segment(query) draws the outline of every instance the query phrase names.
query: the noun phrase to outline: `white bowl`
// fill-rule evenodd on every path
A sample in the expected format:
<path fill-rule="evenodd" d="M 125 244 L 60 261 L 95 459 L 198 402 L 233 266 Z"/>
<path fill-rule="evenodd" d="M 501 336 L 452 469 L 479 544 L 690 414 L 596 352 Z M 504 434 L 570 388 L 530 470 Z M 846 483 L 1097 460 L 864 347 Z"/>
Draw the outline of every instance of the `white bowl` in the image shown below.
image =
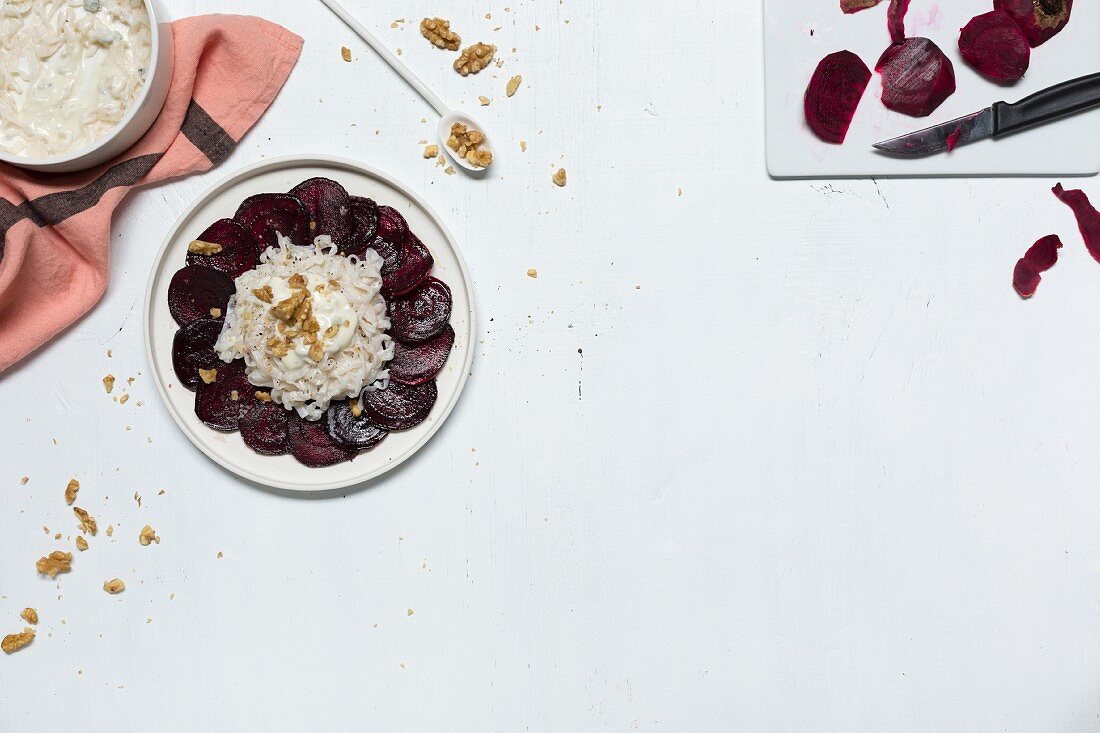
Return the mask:
<path fill-rule="evenodd" d="M 72 152 L 48 157 L 32 158 L 12 155 L 0 150 L 0 161 L 22 168 L 45 172 L 68 172 L 88 169 L 117 157 L 136 143 L 151 127 L 164 105 L 172 79 L 174 55 L 172 29 L 165 13 L 158 0 L 144 0 L 150 19 L 150 27 L 157 30 L 151 34 L 151 46 L 150 66 L 145 84 L 134 103 L 116 127 L 103 137 L 90 145 Z"/>

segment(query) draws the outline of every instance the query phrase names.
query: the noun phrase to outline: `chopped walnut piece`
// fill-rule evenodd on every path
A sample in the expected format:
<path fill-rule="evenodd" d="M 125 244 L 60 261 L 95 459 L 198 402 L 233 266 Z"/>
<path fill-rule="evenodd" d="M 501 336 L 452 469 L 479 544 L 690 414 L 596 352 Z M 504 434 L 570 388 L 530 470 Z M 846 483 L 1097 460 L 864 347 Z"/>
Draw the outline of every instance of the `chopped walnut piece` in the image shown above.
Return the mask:
<path fill-rule="evenodd" d="M 113 525 L 108 525 L 107 529 L 106 530 L 106 535 L 109 537 L 113 536 L 114 530 L 114 529 Z"/>
<path fill-rule="evenodd" d="M 96 520 L 84 509 L 74 506 L 73 510 L 81 524 L 82 530 L 87 533 L 95 536 L 97 532 L 97 527 Z"/>
<path fill-rule="evenodd" d="M 310 347 L 308 351 L 308 356 L 313 360 L 319 362 L 324 356 L 324 348 L 322 342 L 315 342 Z"/>
<path fill-rule="evenodd" d="M 463 76 L 477 73 L 490 64 L 497 49 L 494 45 L 479 42 L 464 49 L 453 65 L 454 70 Z"/>
<path fill-rule="evenodd" d="M 222 245 L 215 243 L 198 240 L 194 240 L 188 244 L 188 252 L 203 255 L 213 255 L 221 253 L 223 249 Z"/>
<path fill-rule="evenodd" d="M 340 327 L 334 324 L 328 327 L 323 334 L 323 339 L 331 339 L 337 335 L 339 331 Z"/>
<path fill-rule="evenodd" d="M 262 402 L 268 402 L 272 401 L 270 393 L 265 391 L 255 391 L 255 398 Z"/>
<path fill-rule="evenodd" d="M 348 47 L 342 46 L 341 49 L 341 55 L 342 59 L 346 62 L 352 62 L 352 56 L 351 51 Z"/>
<path fill-rule="evenodd" d="M 22 485 L 26 485 L 29 481 L 30 480 L 28 476 L 23 476 L 20 480 L 20 484 Z"/>
<path fill-rule="evenodd" d="M 448 175 L 453 175 L 456 173 L 456 169 L 452 166 L 448 166 L 444 169 L 444 173 Z"/>
<path fill-rule="evenodd" d="M 107 393 L 109 394 L 112 392 L 116 379 L 114 375 L 108 373 L 102 380 L 104 386 Z"/>
<path fill-rule="evenodd" d="M 446 143 L 449 148 L 454 151 L 458 158 L 463 158 L 475 166 L 484 168 L 492 163 L 492 153 L 479 147 L 485 142 L 485 135 L 479 131 L 468 128 L 465 124 L 456 121 L 452 126 Z"/>
<path fill-rule="evenodd" d="M 74 478 L 69 480 L 64 494 L 67 505 L 72 505 L 76 498 L 80 488 L 80 482 Z"/>
<path fill-rule="evenodd" d="M 231 401 L 235 402 L 240 400 L 239 399 L 239 392 L 236 390 L 231 390 L 230 397 Z"/>
<path fill-rule="evenodd" d="M 204 384 L 211 384 L 215 382 L 217 378 L 218 372 L 217 368 L 211 369 L 204 369 L 200 368 L 198 371 L 201 379 Z"/>
<path fill-rule="evenodd" d="M 139 535 L 139 543 L 143 546 L 148 546 L 153 543 L 159 544 L 160 540 L 159 536 L 156 535 L 154 530 L 150 525 L 145 525 L 142 529 Z"/>
<path fill-rule="evenodd" d="M 302 289 L 306 288 L 308 283 L 305 277 L 299 273 L 294 273 L 287 279 L 288 286 L 292 289 Z"/>
<path fill-rule="evenodd" d="M 299 318 L 299 311 L 309 300 L 311 296 L 308 290 L 296 290 L 292 295 L 273 306 L 272 311 L 273 315 L 280 320 L 290 325 L 298 325 L 303 318 Z"/>
<path fill-rule="evenodd" d="M 119 404 L 122 405 L 126 404 L 126 403 L 129 399 L 129 394 L 127 393 L 123 393 L 119 398 Z"/>
<path fill-rule="evenodd" d="M 79 551 L 86 551 L 89 547 L 88 543 L 84 537 L 78 535 L 75 540 L 75 545 Z"/>
<path fill-rule="evenodd" d="M 0 641 L 0 649 L 7 654 L 11 654 L 25 647 L 35 639 L 36 631 L 26 627 L 22 633 L 9 634 Z"/>
<path fill-rule="evenodd" d="M 479 96 L 478 98 L 481 106 L 490 106 L 491 101 L 488 97 L 484 96 Z"/>
<path fill-rule="evenodd" d="M 36 609 L 31 607 L 27 607 L 20 613 L 20 617 L 24 619 L 28 623 L 34 625 L 38 625 L 39 618 Z"/>
<path fill-rule="evenodd" d="M 466 160 L 475 166 L 482 168 L 486 168 L 492 163 L 493 157 L 490 151 L 482 149 L 472 149 L 467 151 Z"/>
<path fill-rule="evenodd" d="M 521 152 L 526 152 L 527 148 L 527 142 L 523 140 L 520 141 L 520 146 Z"/>
<path fill-rule="evenodd" d="M 209 311 L 210 317 L 217 319 L 222 316 L 222 311 L 220 308 L 212 307 Z"/>
<path fill-rule="evenodd" d="M 507 82 L 506 89 L 506 95 L 511 98 L 516 92 L 522 82 L 522 75 L 515 75 Z"/>
<path fill-rule="evenodd" d="M 538 277 L 537 269 L 533 268 L 529 268 L 526 273 L 528 277 L 534 279 Z"/>
<path fill-rule="evenodd" d="M 120 579 L 116 578 L 104 582 L 103 586 L 103 590 L 110 594 L 117 594 L 123 592 L 125 589 L 125 583 Z"/>
<path fill-rule="evenodd" d="M 450 21 L 438 18 L 424 18 L 421 22 L 420 27 L 421 35 L 438 48 L 453 51 L 458 50 L 461 42 L 460 35 L 450 30 Z"/>
<path fill-rule="evenodd" d="M 41 558 L 36 562 L 36 569 L 39 574 L 49 575 L 51 578 L 55 578 L 60 573 L 66 573 L 71 571 L 72 553 L 55 550 L 48 555 Z"/>
<path fill-rule="evenodd" d="M 357 400 L 349 402 L 349 407 L 350 411 L 354 417 L 360 417 L 363 411 L 360 402 Z"/>
<path fill-rule="evenodd" d="M 274 295 L 270 285 L 265 285 L 261 288 L 251 290 L 253 294 L 258 300 L 269 304 L 273 302 Z"/>
<path fill-rule="evenodd" d="M 560 168 L 552 175 L 552 180 L 555 185 L 559 187 L 564 187 L 567 182 L 566 170 L 564 168 Z"/>
<path fill-rule="evenodd" d="M 424 148 L 423 155 L 424 159 L 433 159 L 439 155 L 439 149 L 437 145 L 429 145 Z"/>

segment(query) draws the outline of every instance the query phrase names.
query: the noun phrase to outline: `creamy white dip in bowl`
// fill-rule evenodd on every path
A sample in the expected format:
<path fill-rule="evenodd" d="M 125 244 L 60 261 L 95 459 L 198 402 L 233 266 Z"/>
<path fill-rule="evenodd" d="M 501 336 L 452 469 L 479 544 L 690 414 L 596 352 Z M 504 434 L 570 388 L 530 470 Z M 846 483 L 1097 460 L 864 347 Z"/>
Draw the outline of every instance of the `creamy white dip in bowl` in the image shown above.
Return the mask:
<path fill-rule="evenodd" d="M 153 124 L 164 104 L 172 78 L 173 54 L 172 29 L 158 0 L 0 0 L 0 118 L 0 162 L 47 173 L 85 170 L 117 157 L 137 142 Z"/>

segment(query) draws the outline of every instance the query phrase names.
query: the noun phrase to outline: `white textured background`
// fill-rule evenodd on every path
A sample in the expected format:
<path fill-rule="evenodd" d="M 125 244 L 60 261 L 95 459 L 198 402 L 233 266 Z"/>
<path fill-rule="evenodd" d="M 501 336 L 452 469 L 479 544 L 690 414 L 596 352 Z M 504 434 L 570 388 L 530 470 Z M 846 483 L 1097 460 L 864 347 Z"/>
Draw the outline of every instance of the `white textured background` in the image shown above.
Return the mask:
<path fill-rule="evenodd" d="M 473 106 L 479 93 L 494 99 L 485 114 L 502 152 L 488 181 L 446 176 L 418 156 L 427 109 L 321 6 L 309 0 L 247 1 L 241 9 L 273 18 L 306 36 L 304 55 L 272 110 L 220 170 L 135 194 L 116 216 L 112 288 L 100 306 L 61 339 L 0 380 L 0 632 L 20 630 L 19 609 L 38 607 L 41 634 L 31 647 L 0 661 L 0 730 L 437 730 L 1066 731 L 1100 726 L 1100 418 L 1098 414 L 1100 268 L 1084 251 L 1069 212 L 1048 193 L 1050 180 L 770 182 L 764 173 L 760 9 L 750 2 L 540 2 L 350 3 L 447 100 Z M 103 395 L 101 376 L 147 373 L 139 318 L 148 269 L 169 223 L 211 182 L 260 157 L 304 152 L 346 155 L 386 169 L 424 195 L 455 231 L 475 279 L 483 341 L 460 407 L 422 454 L 387 479 L 345 496 L 304 500 L 245 486 L 197 453 L 170 421 L 147 377 L 138 376 L 125 407 Z M 466 40 L 489 39 L 503 49 L 504 68 L 461 80 L 411 25 L 392 31 L 390 21 L 447 14 Z M 75 522 L 61 495 L 69 476 L 82 480 L 81 504 L 117 533 L 98 537 L 57 583 L 34 576 L 33 560 L 57 545 L 41 526 L 73 536 Z M 1010 288 L 1012 265 L 1033 240 L 1057 231 L 1068 244 L 1032 302 L 1021 302 Z M 172 3 L 175 17 L 222 7 L 208 0 Z M 142 549 L 136 532 L 149 522 L 164 541 Z M 506 100 L 502 87 L 513 73 L 524 74 L 522 91 Z M 551 165 L 569 169 L 567 189 L 550 185 Z M 99 587 L 118 575 L 129 589 L 115 598 Z M 340 61 L 339 46 L 353 48 L 355 63 Z"/>

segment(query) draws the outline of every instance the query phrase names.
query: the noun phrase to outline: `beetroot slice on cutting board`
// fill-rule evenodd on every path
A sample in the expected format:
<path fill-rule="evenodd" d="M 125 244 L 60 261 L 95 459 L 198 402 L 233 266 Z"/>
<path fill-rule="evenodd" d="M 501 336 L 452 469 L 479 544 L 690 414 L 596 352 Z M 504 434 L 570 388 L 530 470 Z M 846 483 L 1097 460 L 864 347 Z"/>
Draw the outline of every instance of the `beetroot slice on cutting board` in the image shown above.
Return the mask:
<path fill-rule="evenodd" d="M 384 296 L 388 299 L 411 291 L 419 286 L 427 277 L 434 265 L 434 259 L 430 252 L 415 235 L 410 235 L 407 243 L 402 250 L 400 263 L 396 270 L 389 273 L 384 273 L 382 279 Z M 387 259 L 384 253 L 383 260 Z"/>
<path fill-rule="evenodd" d="M 1062 31 L 1069 21 L 1072 13 L 1073 0 L 994 0 L 994 9 L 1004 10 L 1022 30 L 1031 47 L 1038 47 Z"/>
<path fill-rule="evenodd" d="M 354 457 L 355 452 L 342 447 L 334 441 L 327 431 L 324 420 L 308 421 L 292 411 L 289 417 L 288 429 L 290 452 L 302 464 L 311 467 L 322 467 L 329 466 L 349 460 Z"/>
<path fill-rule="evenodd" d="M 307 209 L 309 220 L 308 227 L 311 238 L 320 235 L 328 235 L 341 251 L 351 245 L 351 230 L 348 217 L 350 206 L 349 196 L 345 188 L 337 182 L 323 177 L 315 177 L 302 182 L 290 190 L 289 194 L 299 199 Z"/>
<path fill-rule="evenodd" d="M 291 239 L 293 243 L 302 246 L 309 244 L 314 240 L 309 231 L 309 215 L 303 203 L 296 197 L 289 194 L 273 193 L 261 193 L 243 200 L 233 218 L 249 230 L 264 249 L 277 245 L 277 232 Z"/>
<path fill-rule="evenodd" d="M 222 247 L 222 251 L 216 254 L 210 255 L 188 252 L 186 260 L 188 265 L 202 265 L 225 273 L 232 279 L 257 266 L 261 250 L 257 241 L 250 231 L 238 222 L 231 219 L 220 219 L 212 224 L 197 237 L 199 241 L 217 244 Z"/>
<path fill-rule="evenodd" d="M 180 382 L 189 389 L 194 390 L 202 381 L 198 370 L 218 368 L 224 364 L 213 349 L 222 329 L 223 321 L 208 318 L 195 321 L 177 331 L 173 339 L 172 360 L 175 373 Z"/>
<path fill-rule="evenodd" d="M 386 364 L 391 381 L 407 385 L 418 385 L 435 378 L 446 362 L 454 343 L 455 337 L 454 330 L 448 323 L 441 334 L 417 346 L 409 346 L 399 341 L 394 340 L 394 358 Z"/>
<path fill-rule="evenodd" d="M 222 363 L 217 368 L 216 380 L 208 384 L 202 382 L 198 386 L 195 398 L 195 413 L 202 422 L 212 429 L 222 432 L 235 432 L 238 428 L 241 401 L 249 397 L 255 391 L 245 376 L 243 360 L 237 360 L 229 364 Z M 238 399 L 232 399 L 235 391 Z"/>
<path fill-rule="evenodd" d="M 403 296 L 390 300 L 388 304 L 391 323 L 390 335 L 407 345 L 421 344 L 434 338 L 443 332 L 448 324 L 452 309 L 452 297 L 449 287 L 438 279 L 429 277 L 419 288 Z"/>
<path fill-rule="evenodd" d="M 379 207 L 372 199 L 361 197 L 351 196 L 349 200 L 349 209 L 347 219 L 351 235 L 347 247 L 340 250 L 348 254 L 362 255 L 366 248 L 370 247 L 376 238 L 379 224 Z"/>
<path fill-rule="evenodd" d="M 350 403 L 346 400 L 331 403 L 324 417 L 326 428 L 331 438 L 339 445 L 349 450 L 359 451 L 371 449 L 383 441 L 388 435 L 388 431 L 372 424 L 363 411 L 357 418 L 350 408 Z"/>
<path fill-rule="evenodd" d="M 999 9 L 973 17 L 961 31 L 958 45 L 963 59 L 977 71 L 988 78 L 1000 82 L 1014 82 L 1023 77 L 1030 65 L 1030 46 L 1024 33 L 1008 14 Z"/>
<path fill-rule="evenodd" d="M 255 398 L 253 389 L 241 397 L 239 412 L 239 428 L 243 441 L 256 453 L 269 456 L 282 455 L 289 452 L 289 436 L 288 429 L 290 413 L 282 404 L 272 401 L 262 401 Z"/>
<path fill-rule="evenodd" d="M 905 30 L 905 20 L 910 4 L 910 0 L 891 0 L 890 4 L 887 11 L 887 18 L 888 28 L 892 42 L 896 44 L 903 43 L 906 37 Z"/>
<path fill-rule="evenodd" d="M 1028 298 L 1034 295 L 1041 280 L 1041 274 L 1055 265 L 1058 259 L 1058 251 L 1063 245 L 1058 235 L 1049 235 L 1037 241 L 1015 265 L 1013 277 L 1013 286 L 1022 298 Z"/>
<path fill-rule="evenodd" d="M 1065 190 L 1060 182 L 1053 189 L 1054 194 L 1073 210 L 1078 222 L 1079 227 L 1087 248 L 1092 257 L 1100 263 L 1100 213 L 1091 204 L 1086 194 L 1080 190 Z"/>
<path fill-rule="evenodd" d="M 850 51 L 840 51 L 825 57 L 818 65 L 810 81 L 804 96 L 804 113 L 807 124 L 817 137 L 826 142 L 836 144 L 842 144 L 872 76 L 871 72 L 860 58 Z"/>
<path fill-rule="evenodd" d="M 391 382 L 386 389 L 364 392 L 362 397 L 364 412 L 372 424 L 390 430 L 407 430 L 423 422 L 428 416 L 438 396 L 438 391 L 434 381 L 429 381 L 419 385 L 411 386 Z"/>
<path fill-rule="evenodd" d="M 840 0 L 840 6 L 842 11 L 847 14 L 851 14 L 874 7 L 881 3 L 884 0 Z"/>
<path fill-rule="evenodd" d="M 211 308 L 219 309 L 224 316 L 230 298 L 236 290 L 233 280 L 223 272 L 200 265 L 188 265 L 176 272 L 170 282 L 168 290 L 168 302 L 170 313 L 179 325 L 183 326 L 202 318 L 211 318 Z"/>
<path fill-rule="evenodd" d="M 882 76 L 882 102 L 889 109 L 915 117 L 921 117 L 929 115 L 954 93 L 956 88 L 955 77 L 952 63 L 935 43 L 925 38 L 913 37 L 888 47 L 879 60 L 875 68 Z"/>

